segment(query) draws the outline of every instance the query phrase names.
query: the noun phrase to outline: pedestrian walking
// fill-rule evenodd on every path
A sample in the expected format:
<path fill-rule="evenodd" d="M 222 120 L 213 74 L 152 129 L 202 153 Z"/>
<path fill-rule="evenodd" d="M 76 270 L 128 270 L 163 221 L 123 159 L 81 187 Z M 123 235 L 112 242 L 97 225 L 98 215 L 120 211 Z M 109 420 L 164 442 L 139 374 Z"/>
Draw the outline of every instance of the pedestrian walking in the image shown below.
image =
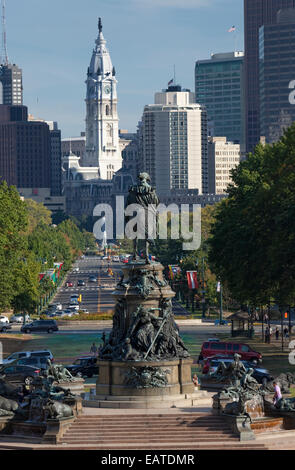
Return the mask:
<path fill-rule="evenodd" d="M 286 326 L 283 331 L 284 334 L 284 338 L 288 338 L 289 334 L 288 333 L 288 329 Z"/>
<path fill-rule="evenodd" d="M 280 339 L 279 338 L 279 329 L 280 328 L 276 327 L 275 334 L 276 340 Z"/>
<path fill-rule="evenodd" d="M 268 340 L 269 344 L 271 342 L 272 332 L 273 334 L 273 330 L 270 326 L 269 333 L 269 342 Z"/>
<path fill-rule="evenodd" d="M 97 350 L 98 350 L 96 345 L 94 344 L 96 343 L 93 343 L 90 349 L 90 353 L 92 353 L 94 357 L 95 356 L 97 355 Z"/>
<path fill-rule="evenodd" d="M 282 395 L 280 387 L 278 383 L 278 382 L 273 381 L 274 390 L 273 403 L 276 406 L 278 406 L 279 401 L 282 399 Z"/>

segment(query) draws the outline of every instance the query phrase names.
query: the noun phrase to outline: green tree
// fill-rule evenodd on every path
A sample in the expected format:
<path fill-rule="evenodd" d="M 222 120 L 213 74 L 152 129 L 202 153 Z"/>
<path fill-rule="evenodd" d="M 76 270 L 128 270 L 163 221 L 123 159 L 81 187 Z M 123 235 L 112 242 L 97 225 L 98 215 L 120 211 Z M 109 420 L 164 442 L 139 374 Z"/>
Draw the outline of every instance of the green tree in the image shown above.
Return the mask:
<path fill-rule="evenodd" d="M 11 302 L 15 294 L 15 272 L 19 265 L 23 257 L 27 247 L 27 242 L 24 233 L 27 227 L 28 218 L 25 203 L 21 200 L 15 187 L 11 186 L 9 187 L 6 182 L 0 183 L 0 310 L 10 308 Z"/>
<path fill-rule="evenodd" d="M 238 168 L 232 171 L 233 184 L 228 189 L 229 197 L 220 204 L 212 233 L 210 259 L 213 270 L 227 283 L 230 290 L 240 302 L 247 302 L 254 305 L 266 305 L 271 298 L 283 305 L 293 304 L 295 292 L 295 263 L 294 259 L 295 225 L 295 125 L 293 125 L 278 142 L 272 145 L 257 146 L 254 154 L 250 154 L 248 159 L 240 164 Z"/>

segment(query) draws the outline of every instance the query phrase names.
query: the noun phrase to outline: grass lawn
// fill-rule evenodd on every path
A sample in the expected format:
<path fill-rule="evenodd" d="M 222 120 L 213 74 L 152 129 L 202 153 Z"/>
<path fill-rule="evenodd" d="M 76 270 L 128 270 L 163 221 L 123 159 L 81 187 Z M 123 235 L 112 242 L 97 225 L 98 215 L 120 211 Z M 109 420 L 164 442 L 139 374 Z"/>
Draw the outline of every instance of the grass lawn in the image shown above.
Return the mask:
<path fill-rule="evenodd" d="M 101 335 L 98 333 L 94 332 L 89 334 L 68 334 L 54 335 L 56 334 L 48 335 L 36 336 L 25 344 L 25 350 L 34 349 L 41 349 L 45 348 L 51 351 L 56 361 L 61 361 L 65 363 L 70 363 L 79 356 L 89 354 L 90 348 L 93 342 L 99 347 Z"/>

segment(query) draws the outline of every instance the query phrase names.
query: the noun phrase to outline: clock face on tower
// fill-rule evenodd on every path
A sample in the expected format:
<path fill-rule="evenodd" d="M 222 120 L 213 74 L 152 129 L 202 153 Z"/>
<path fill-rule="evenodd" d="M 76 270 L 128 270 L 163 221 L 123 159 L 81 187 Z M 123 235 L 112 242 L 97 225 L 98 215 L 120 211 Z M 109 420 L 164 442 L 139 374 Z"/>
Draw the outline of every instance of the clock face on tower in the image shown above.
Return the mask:
<path fill-rule="evenodd" d="M 105 85 L 104 87 L 104 91 L 106 94 L 110 94 L 111 90 L 111 89 L 110 85 Z"/>

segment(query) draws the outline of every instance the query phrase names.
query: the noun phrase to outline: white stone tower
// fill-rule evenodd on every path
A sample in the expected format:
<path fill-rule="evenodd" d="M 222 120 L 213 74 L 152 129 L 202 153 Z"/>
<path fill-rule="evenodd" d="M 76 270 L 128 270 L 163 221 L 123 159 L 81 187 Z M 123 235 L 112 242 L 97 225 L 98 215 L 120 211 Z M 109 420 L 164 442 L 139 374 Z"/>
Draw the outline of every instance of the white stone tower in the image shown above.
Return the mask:
<path fill-rule="evenodd" d="M 102 25 L 101 18 L 99 18 L 98 28 L 99 32 L 93 52 L 90 65 L 88 69 L 86 82 L 87 86 L 86 107 L 86 154 L 82 165 L 98 167 L 100 178 L 105 179 L 112 179 L 114 172 L 118 171 L 122 166 L 122 159 L 119 144 L 118 119 L 117 106 L 117 81 L 115 77 L 115 73 L 102 31 Z"/>

